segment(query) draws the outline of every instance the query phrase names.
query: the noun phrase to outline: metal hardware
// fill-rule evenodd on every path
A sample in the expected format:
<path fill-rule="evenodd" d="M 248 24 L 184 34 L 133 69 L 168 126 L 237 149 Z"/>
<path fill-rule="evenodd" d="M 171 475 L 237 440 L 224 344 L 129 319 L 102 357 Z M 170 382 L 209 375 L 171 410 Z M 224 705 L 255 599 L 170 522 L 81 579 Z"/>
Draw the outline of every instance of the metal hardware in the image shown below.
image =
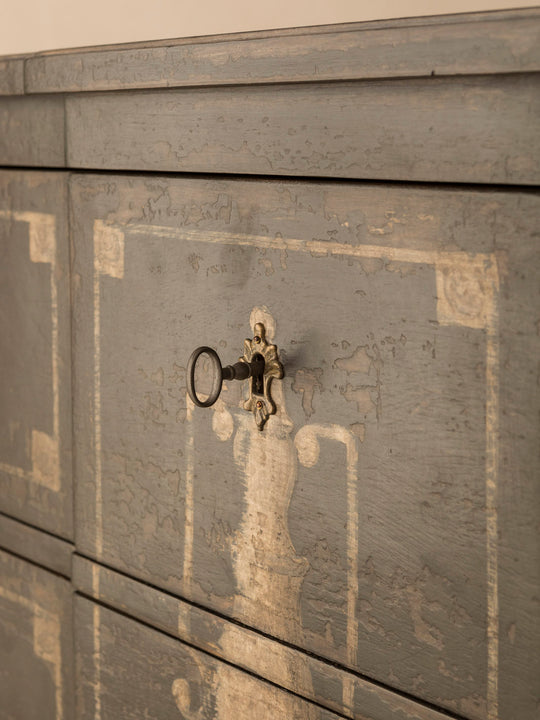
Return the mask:
<path fill-rule="evenodd" d="M 244 380 L 249 379 L 249 397 L 244 403 L 244 409 L 253 412 L 258 429 L 262 430 L 270 415 L 275 414 L 276 408 L 270 393 L 271 382 L 274 377 L 283 378 L 283 367 L 278 358 L 277 346 L 267 343 L 265 328 L 262 323 L 256 323 L 254 329 L 254 337 L 244 341 L 244 354 L 236 364 L 223 367 L 217 352 L 208 346 L 202 346 L 196 349 L 189 358 L 187 369 L 187 389 L 190 397 L 196 406 L 205 408 L 213 405 L 217 400 L 221 392 L 223 380 Z M 214 375 L 211 392 L 205 400 L 200 400 L 195 387 L 195 373 L 197 361 L 202 354 L 209 357 L 213 365 Z"/>

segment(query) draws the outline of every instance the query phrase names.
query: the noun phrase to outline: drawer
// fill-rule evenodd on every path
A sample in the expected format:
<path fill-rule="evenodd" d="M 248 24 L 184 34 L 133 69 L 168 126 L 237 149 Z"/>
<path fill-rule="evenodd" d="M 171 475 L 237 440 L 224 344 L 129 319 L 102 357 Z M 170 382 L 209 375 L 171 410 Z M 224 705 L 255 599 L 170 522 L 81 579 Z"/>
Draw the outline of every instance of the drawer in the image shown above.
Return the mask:
<path fill-rule="evenodd" d="M 74 555 L 73 582 L 78 592 L 183 641 L 190 646 L 213 656 L 312 702 L 328 710 L 336 711 L 340 717 L 376 720 L 444 720 L 449 715 L 430 706 L 416 702 L 403 694 L 399 694 L 343 668 L 230 621 L 225 618 L 116 571 Z M 92 618 L 94 649 L 99 645 L 100 614 L 96 611 Z M 213 717 L 223 720 L 229 715 L 217 712 Z M 203 682 L 202 693 L 208 687 Z"/>
<path fill-rule="evenodd" d="M 67 218 L 67 177 L 65 173 L 0 171 L 0 244 L 2 255 L 0 289 L 0 331 L 2 338 L 2 381 L 0 385 L 0 511 L 69 539 L 72 535 L 71 442 L 71 367 L 69 257 Z"/>
<path fill-rule="evenodd" d="M 77 698 L 77 720 L 115 720 L 119 718 L 173 720 L 233 720 L 238 717 L 265 720 L 337 720 L 340 716 L 200 651 L 136 621 L 78 596 L 75 602 L 76 632 L 76 650 L 78 673 Z"/>
<path fill-rule="evenodd" d="M 524 184 L 536 184 L 540 176 L 540 130 L 536 119 L 540 113 L 539 75 L 431 78 L 398 80 L 294 84 L 75 94 L 66 96 L 67 166 L 100 170 L 132 170 L 170 172 L 208 172 L 410 181 Z"/>
<path fill-rule="evenodd" d="M 0 677 L 1 716 L 7 720 L 70 720 L 74 714 L 73 693 L 72 591 L 68 580 L 0 550 L 0 655 L 2 671 Z"/>
<path fill-rule="evenodd" d="M 534 239 L 540 198 L 532 193 L 353 184 L 79 175 L 71 179 L 72 202 L 76 464 L 76 543 L 78 551 L 148 583 L 390 687 L 469 718 L 533 718 L 538 697 L 539 630 L 534 616 L 540 566 L 536 527 L 538 456 L 538 246 Z M 272 385 L 277 410 L 261 432 L 243 405 L 243 384 L 229 383 L 213 409 L 194 408 L 186 393 L 186 362 L 196 345 L 213 345 L 226 363 L 235 362 L 256 322 L 264 322 L 270 340 L 277 343 L 286 376 Z"/>

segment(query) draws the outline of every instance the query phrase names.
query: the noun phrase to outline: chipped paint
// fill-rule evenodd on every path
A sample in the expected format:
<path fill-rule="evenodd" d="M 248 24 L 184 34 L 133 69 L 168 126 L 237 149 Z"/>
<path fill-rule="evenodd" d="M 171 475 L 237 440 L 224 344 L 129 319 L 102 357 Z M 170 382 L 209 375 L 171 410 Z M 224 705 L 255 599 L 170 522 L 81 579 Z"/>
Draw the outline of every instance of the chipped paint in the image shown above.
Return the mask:
<path fill-rule="evenodd" d="M 358 347 L 351 355 L 341 358 L 337 358 L 332 367 L 345 371 L 348 375 L 370 375 L 373 369 L 375 376 L 375 382 L 366 385 L 365 380 L 354 385 L 348 382 L 345 387 L 340 387 L 340 392 L 347 402 L 355 402 L 359 413 L 366 415 L 375 410 L 378 423 L 382 416 L 382 384 L 381 375 L 383 364 L 380 351 L 377 344 L 373 344 L 371 348 L 367 345 Z M 383 346 L 387 341 L 395 344 L 395 340 L 389 337 L 382 341 Z"/>
<path fill-rule="evenodd" d="M 353 386 L 348 383 L 345 388 L 340 391 L 346 401 L 356 403 L 358 412 L 359 414 L 368 415 L 371 411 L 376 411 L 377 405 L 373 400 L 371 396 L 371 392 L 376 389 L 371 386 Z"/>
<path fill-rule="evenodd" d="M 408 601 L 410 613 L 410 618 L 413 624 L 414 634 L 418 641 L 433 647 L 442 652 L 444 647 L 442 632 L 434 625 L 426 621 L 422 614 L 423 611 L 429 610 L 433 611 L 441 609 L 439 604 L 427 601 L 423 592 L 416 586 L 410 584 L 403 589 Z"/>
<path fill-rule="evenodd" d="M 302 398 L 302 407 L 307 418 L 310 418 L 314 411 L 313 402 L 315 390 L 319 391 L 319 393 L 323 391 L 323 386 L 321 380 L 323 373 L 323 368 L 301 368 L 296 372 L 292 387 L 293 392 L 301 394 Z"/>
<path fill-rule="evenodd" d="M 386 221 L 382 226 L 368 225 L 368 232 L 373 235 L 382 236 L 392 234 L 394 230 L 394 225 L 398 225 L 401 224 L 406 225 L 408 221 L 406 217 L 404 218 L 398 216 L 392 211 L 385 212 Z"/>
<path fill-rule="evenodd" d="M 52 369 L 53 427 L 52 436 L 33 429 L 31 435 L 31 455 L 32 469 L 28 471 L 19 467 L 0 462 L 0 470 L 14 476 L 43 486 L 54 492 L 61 490 L 60 465 L 59 402 L 59 361 L 58 318 L 58 298 L 56 252 L 56 219 L 54 215 L 35 212 L 20 212 L 1 210 L 0 218 L 29 224 L 29 257 L 32 262 L 50 264 L 51 320 L 51 365 Z"/>
<path fill-rule="evenodd" d="M 365 437 L 366 427 L 364 423 L 357 422 L 350 425 L 349 426 L 350 431 L 359 438 L 361 442 L 364 442 Z"/>
<path fill-rule="evenodd" d="M 358 346 L 351 355 L 341 358 L 337 358 L 334 363 L 334 367 L 338 369 L 343 370 L 348 374 L 356 372 L 359 373 L 369 374 L 372 363 L 372 359 L 368 354 L 366 350 L 367 346 Z"/>

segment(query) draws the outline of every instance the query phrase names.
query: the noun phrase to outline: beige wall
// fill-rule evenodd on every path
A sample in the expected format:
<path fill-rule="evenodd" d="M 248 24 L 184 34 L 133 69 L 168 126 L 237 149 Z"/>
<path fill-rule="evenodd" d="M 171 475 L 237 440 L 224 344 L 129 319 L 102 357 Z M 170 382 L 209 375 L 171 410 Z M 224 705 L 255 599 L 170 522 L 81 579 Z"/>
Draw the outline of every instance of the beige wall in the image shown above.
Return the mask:
<path fill-rule="evenodd" d="M 532 6 L 538 5 L 538 1 L 516 0 L 378 0 L 376 2 L 365 0 L 237 0 L 109 0 L 0 0 L 0 55 L 69 47 L 223 33 L 263 29 L 427 15 Z"/>

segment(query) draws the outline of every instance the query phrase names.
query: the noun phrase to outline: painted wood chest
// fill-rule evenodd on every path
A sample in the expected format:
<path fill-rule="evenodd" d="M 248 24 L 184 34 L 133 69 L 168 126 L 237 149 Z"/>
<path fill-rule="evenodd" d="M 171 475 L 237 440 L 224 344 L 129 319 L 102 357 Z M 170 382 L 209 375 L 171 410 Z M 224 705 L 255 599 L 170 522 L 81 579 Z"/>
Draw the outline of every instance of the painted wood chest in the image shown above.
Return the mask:
<path fill-rule="evenodd" d="M 540 9 L 333 26 L 45 53 L 0 59 L 0 427 L 0 719 L 253 720 L 536 720 L 540 713 Z M 196 406 L 212 391 L 210 354 L 191 367 L 187 359 L 198 346 L 207 346 L 250 379 L 226 382 L 212 407 Z"/>

